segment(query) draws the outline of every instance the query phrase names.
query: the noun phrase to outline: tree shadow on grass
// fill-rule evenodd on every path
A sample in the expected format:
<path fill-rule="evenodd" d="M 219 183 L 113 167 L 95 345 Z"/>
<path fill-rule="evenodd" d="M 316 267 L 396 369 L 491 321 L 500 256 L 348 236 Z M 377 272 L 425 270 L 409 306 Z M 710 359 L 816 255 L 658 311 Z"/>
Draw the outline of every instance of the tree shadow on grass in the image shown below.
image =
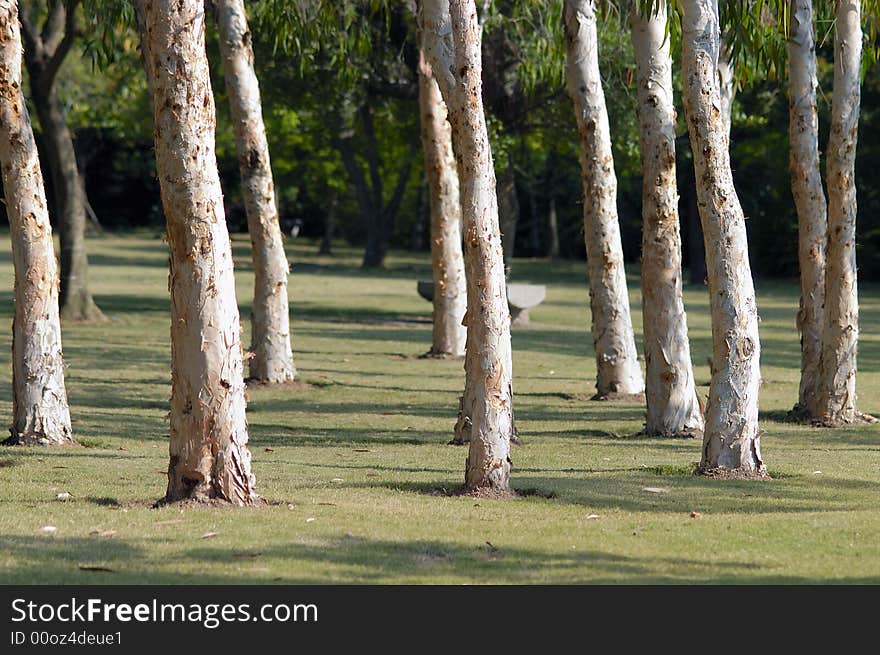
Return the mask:
<path fill-rule="evenodd" d="M 522 500 L 530 502 L 537 496 L 541 502 L 565 503 L 585 506 L 593 510 L 598 509 L 685 515 L 696 509 L 703 513 L 728 514 L 807 513 L 822 511 L 872 510 L 879 501 L 875 483 L 865 481 L 827 478 L 821 484 L 832 491 L 824 498 L 816 491 L 814 479 L 793 477 L 771 481 L 752 481 L 712 480 L 693 475 L 658 475 L 649 469 L 622 468 L 586 470 L 577 477 L 534 477 L 511 474 L 511 486 L 518 491 L 528 492 Z M 380 480 L 370 483 L 354 483 L 346 486 L 373 488 L 432 495 L 445 495 L 444 491 L 458 488 L 462 483 L 457 478 L 423 482 L 403 482 Z M 647 488 L 666 490 L 658 493 L 643 491 Z M 872 496 L 864 496 L 865 491 L 874 491 Z"/>

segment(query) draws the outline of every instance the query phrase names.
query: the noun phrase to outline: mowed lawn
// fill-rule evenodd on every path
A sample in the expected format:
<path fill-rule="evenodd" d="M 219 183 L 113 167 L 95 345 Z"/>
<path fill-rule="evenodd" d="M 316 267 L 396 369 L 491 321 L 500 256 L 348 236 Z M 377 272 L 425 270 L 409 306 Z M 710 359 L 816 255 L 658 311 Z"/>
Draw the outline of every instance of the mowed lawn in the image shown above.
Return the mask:
<path fill-rule="evenodd" d="M 288 244 L 294 267 L 290 285 L 295 358 L 302 385 L 249 390 L 250 438 L 259 491 L 270 503 L 257 509 L 150 507 L 165 492 L 170 364 L 166 247 L 158 232 L 90 239 L 92 286 L 109 323 L 63 326 L 68 390 L 78 447 L 62 449 L 0 448 L 0 583 L 288 583 L 880 583 L 880 426 L 864 426 L 828 431 L 786 423 L 783 418 L 796 399 L 799 370 L 796 281 L 758 283 L 762 357 L 761 421 L 764 453 L 773 481 L 711 481 L 690 474 L 700 454 L 700 442 L 642 437 L 643 407 L 632 404 L 590 401 L 595 376 L 584 262 L 515 261 L 514 280 L 547 284 L 547 301 L 532 311 L 532 323 L 513 331 L 515 415 L 524 444 L 513 449 L 512 483 L 523 497 L 505 501 L 449 496 L 463 481 L 466 448 L 448 445 L 463 383 L 462 361 L 418 359 L 430 347 L 430 305 L 416 295 L 416 279 L 431 277 L 428 256 L 392 252 L 386 272 L 360 272 L 360 251 L 339 246 L 335 257 L 318 257 L 315 244 L 301 240 Z M 880 288 L 862 283 L 858 390 L 861 410 L 880 413 Z M 11 422 L 12 268 L 6 234 L 0 252 L 0 369 L 0 426 Z M 710 342 L 707 289 L 697 286 L 686 289 L 692 353 L 701 394 L 708 393 Z M 235 235 L 237 287 L 247 345 L 253 277 L 247 235 Z M 642 318 L 636 269 L 629 276 L 633 316 L 640 340 Z"/>

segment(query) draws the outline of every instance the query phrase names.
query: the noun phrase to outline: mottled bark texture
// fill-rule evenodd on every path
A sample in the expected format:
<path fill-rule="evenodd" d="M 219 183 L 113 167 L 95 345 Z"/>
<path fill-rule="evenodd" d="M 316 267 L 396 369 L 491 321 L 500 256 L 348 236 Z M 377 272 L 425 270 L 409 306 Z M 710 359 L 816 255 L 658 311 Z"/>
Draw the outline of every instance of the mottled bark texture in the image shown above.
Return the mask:
<path fill-rule="evenodd" d="M 637 61 L 638 119 L 643 181 L 642 202 L 643 230 L 641 272 L 647 410 L 645 434 L 665 436 L 702 436 L 703 418 L 698 400 L 691 362 L 686 317 L 682 294 L 681 245 L 679 226 L 675 146 L 675 115 L 669 40 L 666 36 L 667 9 L 665 1 L 655 15 L 645 17 L 632 10 L 632 37 Z"/>
<path fill-rule="evenodd" d="M 447 109 L 429 64 L 422 54 L 419 66 L 419 95 L 421 136 L 429 194 L 430 220 L 430 245 L 434 286 L 433 303 L 433 329 L 430 355 L 460 357 L 465 355 L 466 327 L 462 324 L 467 306 L 467 292 L 461 240 L 461 210 L 458 175 L 452 144 L 451 127 L 447 119 Z"/>
<path fill-rule="evenodd" d="M 140 0 L 138 4 L 142 52 L 151 90 L 157 166 L 170 250 L 172 385 L 170 420 L 170 456 L 166 501 L 221 499 L 241 506 L 257 502 L 248 443 L 238 307 L 236 302 L 231 246 L 226 225 L 215 151 L 215 109 L 205 49 L 205 12 L 202 0 Z"/>
<path fill-rule="evenodd" d="M 89 269 L 85 239 L 87 198 L 80 177 L 73 140 L 57 90 L 58 71 L 77 38 L 76 13 L 79 0 L 50 2 L 47 17 L 40 30 L 33 24 L 30 13 L 37 13 L 39 2 L 31 1 L 22 2 L 21 24 L 25 41 L 25 63 L 29 74 L 31 95 L 41 127 L 45 152 L 53 185 L 60 245 L 60 302 L 62 319 L 76 321 L 99 321 L 105 318 L 93 300 L 88 283 Z"/>
<path fill-rule="evenodd" d="M 726 131 L 716 69 L 719 47 L 718 0 L 682 0 L 683 53 L 682 57 L 684 104 L 694 159 L 698 204 L 705 240 L 713 342 L 713 372 L 711 380 L 700 469 L 703 473 L 727 476 L 766 477 L 766 469 L 761 455 L 758 425 L 758 393 L 760 384 L 758 318 L 748 255 L 744 216 L 733 184 Z"/>
<path fill-rule="evenodd" d="M 790 0 L 790 31 L 787 45 L 789 64 L 789 110 L 790 164 L 791 186 L 798 217 L 798 245 L 801 293 L 797 324 L 801 339 L 801 373 L 797 405 L 794 409 L 794 415 L 810 418 L 810 409 L 815 407 L 820 378 L 825 274 L 825 250 L 828 233 L 826 200 L 821 180 L 816 95 L 817 86 L 817 64 L 813 30 L 812 0 Z"/>
<path fill-rule="evenodd" d="M 607 111 L 599 68 L 595 0 L 566 0 L 564 4 L 564 21 L 567 50 L 566 72 L 568 91 L 573 101 L 580 137 L 580 151 L 584 196 L 584 232 L 588 263 L 593 337 L 597 367 L 596 398 L 604 398 L 614 394 L 639 394 L 645 390 L 639 365 L 631 319 L 617 210 L 617 183 L 614 167 Z"/>
<path fill-rule="evenodd" d="M 0 158 L 7 216 L 9 221 L 15 277 L 14 290 L 13 350 L 13 423 L 7 445 L 65 445 L 73 443 L 64 377 L 58 297 L 59 285 L 43 180 L 35 141 L 21 87 L 22 82 L 21 69 L 22 49 L 17 6 L 15 0 L 0 0 Z"/>
<path fill-rule="evenodd" d="M 249 362 L 250 378 L 265 383 L 281 383 L 294 380 L 296 375 L 291 346 L 287 284 L 289 268 L 279 223 L 269 151 L 263 119 L 259 86 L 254 69 L 254 56 L 243 0 L 214 0 L 215 17 L 219 30 L 219 44 L 226 90 L 229 98 L 248 226 L 251 242 L 255 275 L 254 298 L 252 313 L 251 351 L 253 355 Z"/>
<path fill-rule="evenodd" d="M 424 49 L 449 111 L 461 185 L 461 203 L 465 234 L 465 256 L 468 295 L 465 403 L 471 399 L 469 452 L 466 463 L 465 489 L 469 492 L 505 495 L 510 493 L 510 444 L 513 433 L 511 340 L 503 257 L 498 218 L 496 183 L 482 100 L 481 32 L 474 0 L 423 0 L 420 13 Z"/>
<path fill-rule="evenodd" d="M 860 71 L 862 47 L 861 9 L 859 0 L 835 0 L 834 75 L 831 126 L 826 157 L 826 181 L 828 192 L 828 237 L 826 255 L 825 293 L 820 382 L 812 415 L 820 423 L 829 426 L 837 426 L 868 418 L 856 409 L 856 359 L 859 328 L 856 263 L 856 233 L 857 198 L 855 182 L 855 163 L 860 102 Z"/>

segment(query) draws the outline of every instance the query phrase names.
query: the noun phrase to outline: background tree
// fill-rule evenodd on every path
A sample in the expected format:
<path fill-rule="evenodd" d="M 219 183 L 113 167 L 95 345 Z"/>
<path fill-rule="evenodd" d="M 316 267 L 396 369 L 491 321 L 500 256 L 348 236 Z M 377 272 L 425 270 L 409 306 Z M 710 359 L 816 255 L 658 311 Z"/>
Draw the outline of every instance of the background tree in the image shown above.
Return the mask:
<path fill-rule="evenodd" d="M 635 6 L 631 13 L 633 42 L 637 61 L 638 119 L 642 158 L 643 200 L 642 210 L 643 224 L 641 270 L 647 413 L 645 429 L 646 434 L 667 436 L 686 435 L 702 435 L 703 419 L 694 380 L 682 292 L 681 245 L 679 229 L 675 147 L 675 112 L 673 99 L 672 62 L 667 27 L 667 5 L 663 0 L 653 13 L 649 10 L 644 16 Z"/>
<path fill-rule="evenodd" d="M 819 131 L 816 92 L 818 87 L 816 54 L 813 33 L 813 0 L 790 0 L 789 12 L 790 24 L 787 44 L 789 81 L 789 126 L 791 186 L 798 217 L 798 234 L 801 295 L 797 324 L 801 337 L 801 374 L 797 404 L 794 409 L 796 414 L 808 415 L 815 402 L 821 371 L 822 335 L 825 274 L 825 249 L 828 236 L 827 223 L 827 206 L 820 173 Z"/>
<path fill-rule="evenodd" d="M 73 442 L 64 376 L 58 298 L 58 276 L 42 175 L 35 141 L 22 91 L 21 61 L 22 55 L 18 8 L 15 0 L 0 0 L 0 161 L 7 214 L 9 218 L 15 274 L 13 336 L 13 424 L 6 444 L 25 445 L 67 445 Z"/>
<path fill-rule="evenodd" d="M 289 267 L 280 230 L 268 144 L 263 119 L 259 84 L 254 70 L 252 41 L 243 2 L 239 0 L 213 0 L 214 12 L 219 31 L 219 44 L 238 157 L 254 264 L 255 280 L 252 320 L 252 357 L 249 364 L 251 379 L 269 383 L 280 383 L 294 380 L 296 376 L 291 347 L 287 285 Z"/>
<path fill-rule="evenodd" d="M 45 6 L 36 0 L 22 0 L 20 17 L 25 46 L 25 61 L 29 74 L 31 95 L 39 120 L 54 191 L 60 238 L 61 288 L 60 297 L 62 318 L 79 321 L 102 320 L 103 315 L 93 300 L 88 283 L 88 261 L 85 240 L 87 200 L 77 161 L 73 140 L 57 88 L 58 72 L 78 37 L 77 20 L 78 0 L 49 0 Z M 39 15 L 44 15 L 41 29 L 36 27 Z"/>
<path fill-rule="evenodd" d="M 856 358 L 859 328 L 856 264 L 856 227 L 857 205 L 855 178 L 855 160 L 861 92 L 862 34 L 860 0 L 835 0 L 834 45 L 834 78 L 831 127 L 827 152 L 826 179 L 828 190 L 828 237 L 826 258 L 821 374 L 813 414 L 822 424 L 834 426 L 866 419 L 856 408 Z"/>
<path fill-rule="evenodd" d="M 205 5 L 197 0 L 140 0 L 137 5 L 143 55 L 153 105 L 157 168 L 165 211 L 170 257 L 172 376 L 170 455 L 166 501 L 220 499 L 240 506 L 257 503 L 248 442 L 238 308 L 235 294 L 231 247 L 226 225 L 214 146 L 215 112 L 205 47 Z"/>
<path fill-rule="evenodd" d="M 472 391 L 470 440 L 465 479 L 465 491 L 505 495 L 510 493 L 510 442 L 513 431 L 512 364 L 509 315 L 495 186 L 495 175 L 482 101 L 481 31 L 474 0 L 423 0 L 420 10 L 425 52 L 448 107 L 461 184 L 461 203 L 465 234 L 465 258 L 468 290 L 466 384 Z"/>
<path fill-rule="evenodd" d="M 681 0 L 682 64 L 685 112 L 693 151 L 699 208 L 705 241 L 713 341 L 712 371 L 700 469 L 704 474 L 749 477 L 766 477 L 766 468 L 761 455 L 758 425 L 758 390 L 760 385 L 758 318 L 749 260 L 744 216 L 734 187 L 730 164 L 729 141 L 723 113 L 717 73 L 720 39 L 718 5 L 716 0 Z"/>
<path fill-rule="evenodd" d="M 461 241 L 461 209 L 458 174 L 452 144 L 451 127 L 447 119 L 447 109 L 429 63 L 422 55 L 419 66 L 419 92 L 421 135 L 429 193 L 430 215 L 430 245 L 434 288 L 433 299 L 433 322 L 431 356 L 464 356 L 467 331 L 462 323 L 467 307 L 467 290 Z"/>
<path fill-rule="evenodd" d="M 564 14 L 567 48 L 567 76 L 569 92 L 574 103 L 581 143 L 581 164 L 583 171 L 583 186 L 584 236 L 587 250 L 593 335 L 597 367 L 596 398 L 606 398 L 613 394 L 638 394 L 644 391 L 631 320 L 617 212 L 617 187 L 607 113 L 598 62 L 595 0 L 566 0 Z"/>

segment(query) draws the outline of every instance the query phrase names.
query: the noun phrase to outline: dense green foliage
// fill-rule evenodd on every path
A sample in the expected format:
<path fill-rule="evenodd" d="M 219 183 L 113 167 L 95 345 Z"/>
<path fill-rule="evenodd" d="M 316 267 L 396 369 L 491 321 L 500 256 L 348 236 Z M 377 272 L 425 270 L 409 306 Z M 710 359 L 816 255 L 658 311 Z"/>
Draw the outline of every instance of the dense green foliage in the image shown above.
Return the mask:
<path fill-rule="evenodd" d="M 418 144 L 415 68 L 418 58 L 413 3 L 380 1 L 258 0 L 248 3 L 282 220 L 286 229 L 299 219 L 304 237 L 320 237 L 328 213 L 335 213 L 336 233 L 354 244 L 364 243 L 365 223 L 338 147 L 339 135 L 351 133 L 358 163 L 366 172 L 373 162 L 387 204 L 399 180 L 404 186 L 403 198 L 390 226 L 390 240 L 398 247 L 427 249 L 427 203 Z M 549 242 L 547 215 L 552 198 L 557 208 L 563 257 L 583 258 L 582 205 L 577 136 L 571 104 L 564 87 L 564 50 L 560 25 L 561 1 L 495 0 L 485 6 L 484 25 L 485 97 L 497 172 L 514 169 L 520 212 L 515 251 L 522 256 L 545 256 Z M 82 49 L 65 64 L 62 89 L 94 208 L 105 227 L 162 226 L 162 217 L 152 155 L 149 109 L 129 2 L 89 0 L 84 7 Z M 735 179 L 748 220 L 752 263 L 755 274 L 792 276 L 796 273 L 796 218 L 788 176 L 788 124 L 784 53 L 785 15 L 778 18 L 776 2 L 726 2 L 724 17 L 739 57 L 731 149 Z M 635 118 L 635 66 L 629 38 L 626 3 L 602 2 L 601 62 L 612 129 L 625 257 L 638 261 L 641 235 L 639 157 Z M 880 152 L 878 138 L 880 73 L 870 48 L 866 60 L 857 169 L 859 201 L 859 263 L 862 279 L 880 275 L 880 194 L 871 180 Z M 207 44 L 213 63 L 218 112 L 218 153 L 231 229 L 243 231 L 245 223 L 228 109 L 211 20 Z M 827 141 L 832 75 L 832 31 L 827 9 L 821 2 L 817 30 L 820 53 L 820 150 Z M 685 266 L 690 264 L 694 222 L 689 220 L 692 175 L 686 129 L 680 117 L 678 147 Z M 868 14 L 865 34 L 874 35 L 877 21 Z M 370 111 L 372 132 L 362 120 L 364 107 Z M 672 21 L 673 46 L 677 45 L 676 22 Z"/>

